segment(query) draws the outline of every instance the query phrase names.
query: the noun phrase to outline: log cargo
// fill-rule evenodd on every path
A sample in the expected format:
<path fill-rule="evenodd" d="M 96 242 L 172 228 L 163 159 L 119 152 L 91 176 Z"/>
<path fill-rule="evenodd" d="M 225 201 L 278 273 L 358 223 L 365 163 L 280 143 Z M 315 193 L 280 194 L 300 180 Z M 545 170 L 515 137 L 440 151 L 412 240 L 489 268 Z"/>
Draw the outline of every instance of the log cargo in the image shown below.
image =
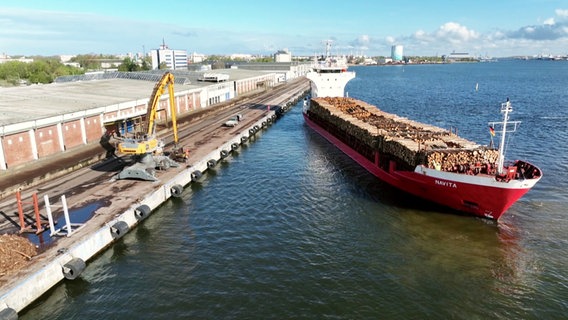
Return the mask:
<path fill-rule="evenodd" d="M 411 168 L 422 165 L 444 171 L 476 174 L 481 172 L 486 173 L 494 173 L 497 163 L 499 154 L 497 150 L 482 146 L 458 136 L 448 130 L 414 121 L 382 111 L 377 108 L 362 101 L 351 98 L 338 97 L 312 98 L 309 111 L 312 116 L 338 131 L 345 139 L 356 140 L 356 142 L 350 141 L 351 145 L 361 144 L 360 149 L 365 151 L 361 152 L 371 157 L 374 151 L 378 151 L 382 155 L 387 155 L 395 158 Z"/>

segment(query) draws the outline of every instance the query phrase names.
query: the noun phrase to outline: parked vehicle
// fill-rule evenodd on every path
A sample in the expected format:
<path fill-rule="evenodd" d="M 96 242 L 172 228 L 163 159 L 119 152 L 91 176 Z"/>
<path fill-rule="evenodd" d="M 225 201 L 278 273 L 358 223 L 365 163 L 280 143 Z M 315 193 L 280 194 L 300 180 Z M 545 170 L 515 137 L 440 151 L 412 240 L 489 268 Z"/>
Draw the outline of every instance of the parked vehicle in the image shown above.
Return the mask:
<path fill-rule="evenodd" d="M 227 121 L 223 124 L 227 127 L 236 127 L 234 126 L 238 125 L 239 121 L 237 117 L 238 116 L 233 116 L 235 117 L 232 117 Z"/>
<path fill-rule="evenodd" d="M 241 114 L 237 114 L 229 119 L 229 120 L 224 123 L 224 126 L 230 127 L 234 127 L 234 126 L 238 125 L 238 123 L 244 119 L 243 115 Z"/>

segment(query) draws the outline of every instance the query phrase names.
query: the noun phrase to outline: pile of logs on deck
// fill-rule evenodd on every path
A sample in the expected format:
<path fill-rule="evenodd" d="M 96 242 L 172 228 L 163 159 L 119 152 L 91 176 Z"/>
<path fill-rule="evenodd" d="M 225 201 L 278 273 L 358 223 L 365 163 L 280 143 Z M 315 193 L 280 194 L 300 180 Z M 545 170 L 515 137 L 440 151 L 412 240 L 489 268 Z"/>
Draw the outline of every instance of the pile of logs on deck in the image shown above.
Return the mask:
<path fill-rule="evenodd" d="M 374 150 L 378 150 L 382 154 L 389 154 L 405 162 L 412 167 L 422 164 L 432 168 L 440 168 L 441 170 L 461 172 L 470 168 L 482 166 L 489 172 L 497 161 L 498 151 L 481 146 L 475 143 L 459 137 L 448 130 L 414 121 L 392 114 L 381 111 L 376 107 L 352 98 L 332 97 L 312 99 L 309 111 L 324 121 L 334 126 L 346 134 L 356 138 Z"/>

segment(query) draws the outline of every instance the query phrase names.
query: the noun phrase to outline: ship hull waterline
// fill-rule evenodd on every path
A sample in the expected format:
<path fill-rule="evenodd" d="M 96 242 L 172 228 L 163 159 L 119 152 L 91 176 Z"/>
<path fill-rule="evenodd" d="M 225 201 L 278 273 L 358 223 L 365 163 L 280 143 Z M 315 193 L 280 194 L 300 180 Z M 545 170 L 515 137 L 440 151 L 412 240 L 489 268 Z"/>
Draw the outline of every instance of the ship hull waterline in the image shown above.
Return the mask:
<path fill-rule="evenodd" d="M 435 171 L 419 165 L 415 171 L 396 170 L 396 163 L 392 162 L 388 171 L 383 169 L 357 152 L 313 121 L 304 113 L 304 118 L 307 125 L 379 179 L 402 191 L 460 212 L 488 219 L 498 220 L 509 207 L 530 190 L 537 180 L 528 180 L 522 184 L 517 181 L 511 181 L 511 186 L 496 182 L 494 177 L 490 176 L 475 178 L 451 173 Z M 476 184 L 466 182 L 467 179 L 474 179 L 478 180 Z"/>

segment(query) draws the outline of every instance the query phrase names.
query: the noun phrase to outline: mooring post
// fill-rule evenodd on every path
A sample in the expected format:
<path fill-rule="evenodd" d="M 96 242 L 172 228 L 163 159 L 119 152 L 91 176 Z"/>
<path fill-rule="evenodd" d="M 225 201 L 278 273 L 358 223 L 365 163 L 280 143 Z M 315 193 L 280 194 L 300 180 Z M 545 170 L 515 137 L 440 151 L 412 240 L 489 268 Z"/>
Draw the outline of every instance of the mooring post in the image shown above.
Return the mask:
<path fill-rule="evenodd" d="M 38 234 L 44 231 L 42 224 L 40 215 L 39 210 L 39 205 L 38 200 L 37 193 L 33 193 L 32 197 L 33 201 L 35 217 L 36 221 L 36 225 L 37 231 L 36 229 L 36 234 Z"/>
<path fill-rule="evenodd" d="M 45 207 L 47 215 L 50 228 L 50 236 L 52 236 L 56 233 L 55 226 L 53 219 L 50 202 L 49 201 L 49 197 L 46 195 L 44 195 L 44 199 Z"/>
<path fill-rule="evenodd" d="M 17 190 L 16 195 L 17 202 L 19 217 L 20 227 L 21 227 L 20 231 L 21 233 L 25 231 L 25 225 L 23 209 L 21 197 L 21 192 Z"/>
<path fill-rule="evenodd" d="M 61 198 L 66 225 L 67 229 L 67 237 L 70 237 L 72 232 L 71 228 L 72 228 L 69 216 L 67 204 L 65 195 L 62 195 Z"/>

